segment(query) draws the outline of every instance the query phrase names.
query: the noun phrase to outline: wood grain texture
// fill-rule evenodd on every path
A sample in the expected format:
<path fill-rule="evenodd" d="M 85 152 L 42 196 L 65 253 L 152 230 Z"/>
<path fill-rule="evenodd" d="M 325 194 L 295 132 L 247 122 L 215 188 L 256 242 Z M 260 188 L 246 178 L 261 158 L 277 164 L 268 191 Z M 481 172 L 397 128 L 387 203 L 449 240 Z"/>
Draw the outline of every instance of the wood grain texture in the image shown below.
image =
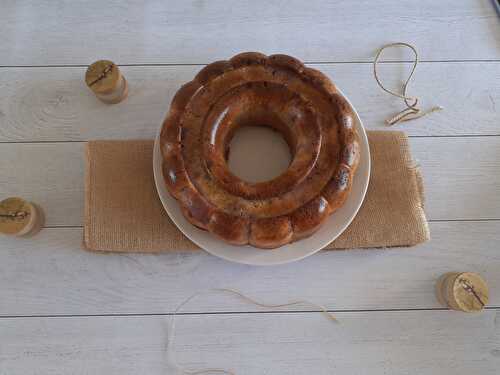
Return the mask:
<path fill-rule="evenodd" d="M 452 138 L 411 138 L 412 153 L 423 172 L 425 187 L 427 217 L 432 220 L 483 219 L 500 219 L 500 176 L 498 172 L 500 168 L 500 137 L 478 137 Z M 46 212 L 46 226 L 78 226 L 82 224 L 83 212 L 83 195 L 84 143 L 8 143 L 0 145 L 0 196 L 18 195 L 40 204 Z"/>
<path fill-rule="evenodd" d="M 0 68 L 0 142 L 17 141 L 68 141 L 98 139 L 109 139 L 154 138 L 176 90 L 184 83 L 192 79 L 201 66 L 157 66 L 153 67 L 121 67 L 130 87 L 129 96 L 125 102 L 115 105 L 106 105 L 97 100 L 84 83 L 85 68 Z M 500 135 L 500 62 L 470 63 L 423 63 L 418 67 L 416 76 L 410 87 L 410 94 L 419 96 L 423 109 L 440 104 L 446 109 L 420 120 L 397 126 L 412 135 Z M 368 129 L 385 129 L 385 120 L 404 108 L 401 100 L 384 93 L 376 84 L 373 77 L 371 64 L 315 64 L 314 67 L 323 71 L 344 91 L 358 111 Z M 409 68 L 408 64 L 381 64 L 379 69 L 381 78 L 388 87 L 399 88 Z"/>
<path fill-rule="evenodd" d="M 337 314 L 339 324 L 332 323 L 320 314 L 255 314 L 182 316 L 177 319 L 177 332 L 176 357 L 179 363 L 194 371 L 209 367 L 231 369 L 239 375 L 262 374 L 283 374 L 292 375 L 315 374 L 395 374 L 464 375 L 472 374 L 497 375 L 500 364 L 500 336 L 499 311 L 490 310 L 476 315 L 442 311 L 382 312 L 349 312 Z M 0 356 L 0 373 L 12 375 L 59 374 L 151 374 L 176 374 L 168 370 L 165 349 L 168 319 L 160 316 L 141 317 L 45 318 L 0 319 L 0 328 L 3 341 Z"/>
<path fill-rule="evenodd" d="M 276 267 L 253 267 L 234 264 L 218 259 L 203 252 L 182 253 L 107 255 L 90 253 L 81 249 L 82 232 L 80 228 L 58 228 L 46 229 L 33 239 L 18 239 L 0 238 L 0 316 L 115 314 L 143 314 L 172 312 L 188 296 L 200 290 L 228 287 L 235 288 L 265 302 L 279 303 L 298 298 L 306 298 L 335 310 L 429 308 L 440 307 L 434 296 L 434 283 L 445 272 L 466 270 L 480 273 L 490 285 L 490 306 L 500 306 L 500 275 L 498 271 L 500 259 L 497 247 L 500 222 L 431 222 L 432 241 L 415 248 L 383 250 L 358 250 L 321 252 L 300 262 Z M 197 312 L 260 311 L 265 310 L 246 303 L 230 295 L 213 294 L 195 299 L 184 311 Z M 310 309 L 306 305 L 294 309 Z"/>
<path fill-rule="evenodd" d="M 84 143 L 18 144 L 0 144 L 0 197 L 18 196 L 40 205 L 45 213 L 45 226 L 60 225 L 79 225 L 83 222 L 84 158 Z"/>
<path fill-rule="evenodd" d="M 500 215 L 500 194 L 496 193 L 500 186 L 500 137 L 469 137 L 465 138 L 415 138 L 410 141 L 413 156 L 417 164 L 422 168 L 426 199 L 425 205 L 429 220 L 441 220 L 498 219 Z"/>
<path fill-rule="evenodd" d="M 185 310 L 198 314 L 179 317 L 177 351 L 180 362 L 192 368 L 219 367 L 234 369 L 237 374 L 379 374 L 494 375 L 500 366 L 500 283 L 498 243 L 500 230 L 500 101 L 500 24 L 491 0 L 395 1 L 254 1 L 228 5 L 224 0 L 122 1 L 55 1 L 3 0 L 0 11 L 0 196 L 20 195 L 41 204 L 47 214 L 47 228 L 31 240 L 0 237 L 0 375 L 71 374 L 166 374 L 166 317 L 150 315 L 172 312 L 189 294 L 211 287 L 233 287 L 266 302 L 284 302 L 300 296 L 338 310 L 386 310 L 337 313 L 340 325 L 332 325 L 318 313 L 289 312 L 269 313 L 229 296 L 211 295 L 198 298 Z M 292 54 L 330 75 L 358 109 L 368 129 L 383 128 L 383 120 L 400 109 L 400 101 L 383 93 L 373 81 L 371 61 L 380 45 L 401 40 L 415 44 L 425 62 L 420 64 L 409 94 L 421 96 L 423 107 L 441 104 L 446 110 L 400 127 L 416 138 L 411 140 L 414 155 L 424 172 L 427 201 L 432 240 L 419 247 L 406 249 L 324 252 L 293 264 L 270 268 L 258 268 L 228 263 L 201 252 L 152 255 L 103 255 L 81 251 L 82 231 L 81 226 L 83 207 L 83 144 L 79 140 L 153 138 L 179 85 L 191 79 L 202 65 L 247 50 Z M 439 310 L 391 311 L 387 309 L 431 309 L 439 307 L 434 295 L 434 283 L 441 274 L 451 271 L 478 271 L 490 285 L 491 308 L 476 316 Z M 124 102 L 110 107 L 98 101 L 84 85 L 85 66 L 102 57 L 117 61 L 130 84 L 130 97 Z M 409 64 L 387 63 L 379 66 L 384 83 L 394 88 L 404 79 Z M 383 56 L 388 60 L 408 61 L 412 56 L 405 50 L 393 50 Z M 140 314 L 135 316 L 81 316 L 105 314 Z"/>
<path fill-rule="evenodd" d="M 80 1 L 34 2 L 26 1 L 3 1 L 0 19 L 0 53 L 2 65 L 88 64 L 100 58 L 107 58 L 119 64 L 174 63 L 206 63 L 226 57 L 241 51 L 256 50 L 266 53 L 286 52 L 307 61 L 370 61 L 381 44 L 396 41 L 405 41 L 418 45 L 423 60 L 488 59 L 500 59 L 500 27 L 494 7 L 489 0 L 395 1 L 328 2 L 317 0 L 305 2 L 300 0 L 269 2 L 263 0 L 237 3 L 229 8 L 224 0 L 211 1 L 201 0 L 151 1 L 147 3 L 131 1 L 108 1 L 104 7 L 101 1 Z M 409 56 L 396 52 L 391 57 L 399 59 Z"/>

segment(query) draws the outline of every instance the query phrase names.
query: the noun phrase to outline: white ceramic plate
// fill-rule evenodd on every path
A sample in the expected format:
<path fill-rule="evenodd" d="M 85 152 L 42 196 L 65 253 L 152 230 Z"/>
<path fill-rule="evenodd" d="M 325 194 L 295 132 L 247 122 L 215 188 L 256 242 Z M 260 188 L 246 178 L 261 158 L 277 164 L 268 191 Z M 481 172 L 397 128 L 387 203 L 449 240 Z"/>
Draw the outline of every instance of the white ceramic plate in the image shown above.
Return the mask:
<path fill-rule="evenodd" d="M 234 262 L 252 265 L 274 265 L 287 263 L 299 260 L 316 253 L 335 239 L 347 228 L 356 215 L 365 197 L 370 177 L 370 153 L 367 135 L 357 112 L 346 98 L 354 112 L 355 122 L 360 138 L 360 162 L 354 178 L 351 192 L 344 205 L 330 216 L 318 231 L 310 237 L 272 250 L 265 250 L 247 246 L 234 246 L 226 243 L 207 232 L 196 228 L 185 219 L 176 200 L 170 196 L 163 180 L 161 164 L 161 155 L 159 143 L 159 132 L 154 145 L 153 168 L 156 187 L 163 206 L 172 220 L 185 236 L 212 255 Z"/>

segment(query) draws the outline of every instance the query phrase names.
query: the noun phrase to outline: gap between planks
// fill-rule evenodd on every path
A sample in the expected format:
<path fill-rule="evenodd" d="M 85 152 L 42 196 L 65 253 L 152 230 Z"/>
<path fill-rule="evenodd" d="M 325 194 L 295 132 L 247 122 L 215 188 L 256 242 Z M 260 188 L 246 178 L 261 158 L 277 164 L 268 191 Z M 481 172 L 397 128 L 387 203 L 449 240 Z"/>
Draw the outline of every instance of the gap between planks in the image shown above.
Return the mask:
<path fill-rule="evenodd" d="M 500 221 L 500 218 L 486 218 L 482 219 L 432 219 L 426 220 L 430 223 L 439 222 L 437 223 L 458 222 L 496 222 Z M 74 229 L 83 228 L 83 225 L 54 225 L 50 226 L 44 226 L 43 229 Z"/>
<path fill-rule="evenodd" d="M 500 134 L 463 134 L 461 135 L 408 135 L 408 138 L 479 138 L 496 137 L 500 137 Z M 93 139 L 87 139 L 85 140 L 53 140 L 31 141 L 0 141 L 0 145 L 3 144 L 53 144 L 76 143 L 87 143 Z M 386 131 L 404 131 L 404 128 L 396 127 L 387 127 Z M 367 129 L 368 132 L 373 129 Z M 375 131 L 380 131 L 379 129 L 375 129 Z"/>
<path fill-rule="evenodd" d="M 50 318 L 74 318 L 97 317 L 138 317 L 161 316 L 169 317 L 175 314 L 174 313 L 166 313 L 122 313 L 100 314 L 50 314 L 28 315 L 0 315 L 0 319 Z M 224 311 L 202 312 L 179 312 L 174 315 L 178 316 L 197 316 L 206 315 L 210 316 L 225 315 L 244 315 L 267 314 L 275 315 L 288 314 L 315 314 L 323 312 L 319 310 L 278 310 L 276 311 L 264 310 L 262 311 Z M 372 309 L 341 309 L 325 310 L 330 313 L 368 313 L 403 312 L 428 311 L 453 311 L 445 307 L 436 307 L 434 308 L 406 308 Z M 483 310 L 500 311 L 500 306 L 486 306 Z"/>
<path fill-rule="evenodd" d="M 208 62 L 201 63 L 129 63 L 117 64 L 118 66 L 127 67 L 156 67 L 195 66 L 204 66 L 210 63 Z M 46 65 L 0 65 L 0 69 L 3 68 L 85 68 L 89 65 L 81 64 L 48 64 Z M 444 59 L 440 60 L 419 60 L 419 63 L 481 63 L 500 62 L 500 59 Z M 363 61 L 360 60 L 356 61 L 304 61 L 303 63 L 307 65 L 318 65 L 341 64 L 373 64 L 373 60 L 369 61 Z M 413 60 L 380 60 L 379 64 L 406 63 L 413 63 Z"/>

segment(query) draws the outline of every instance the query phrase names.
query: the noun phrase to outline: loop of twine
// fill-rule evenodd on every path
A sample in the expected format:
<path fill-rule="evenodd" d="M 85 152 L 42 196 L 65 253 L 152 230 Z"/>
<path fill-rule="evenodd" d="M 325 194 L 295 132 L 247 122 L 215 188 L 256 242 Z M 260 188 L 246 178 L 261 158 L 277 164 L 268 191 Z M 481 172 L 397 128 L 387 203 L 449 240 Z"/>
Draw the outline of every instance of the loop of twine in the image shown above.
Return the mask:
<path fill-rule="evenodd" d="M 385 45 L 377 52 L 373 65 L 373 73 L 378 86 L 383 90 L 393 96 L 403 99 L 406 106 L 406 108 L 399 112 L 394 116 L 386 120 L 387 125 L 394 125 L 398 123 L 412 120 L 420 118 L 428 114 L 444 109 L 440 106 L 436 106 L 424 111 L 417 107 L 420 98 L 408 96 L 407 93 L 408 85 L 412 78 L 418 64 L 418 53 L 415 47 L 410 44 L 402 42 L 398 42 Z M 410 48 L 414 55 L 413 65 L 409 75 L 402 87 L 402 92 L 401 94 L 388 89 L 382 84 L 377 72 L 377 65 L 381 56 L 382 52 L 386 49 L 394 47 L 402 47 L 400 46 Z"/>
<path fill-rule="evenodd" d="M 174 358 L 173 347 L 175 335 L 175 317 L 185 305 L 195 298 L 199 296 L 211 293 L 226 293 L 234 295 L 257 306 L 261 307 L 274 309 L 298 305 L 307 305 L 318 309 L 326 317 L 333 322 L 337 322 L 335 316 L 327 310 L 324 306 L 310 302 L 306 300 L 299 300 L 288 303 L 278 304 L 267 304 L 259 302 L 251 298 L 236 290 L 225 288 L 214 288 L 203 292 L 199 292 L 192 295 L 183 301 L 176 309 L 172 315 L 171 318 L 168 330 L 167 349 L 167 359 L 171 362 L 170 364 L 177 372 L 177 374 L 195 375 L 208 374 L 217 374 L 236 375 L 236 373 L 232 371 L 216 368 L 210 368 L 198 370 L 188 370 L 178 365 Z"/>

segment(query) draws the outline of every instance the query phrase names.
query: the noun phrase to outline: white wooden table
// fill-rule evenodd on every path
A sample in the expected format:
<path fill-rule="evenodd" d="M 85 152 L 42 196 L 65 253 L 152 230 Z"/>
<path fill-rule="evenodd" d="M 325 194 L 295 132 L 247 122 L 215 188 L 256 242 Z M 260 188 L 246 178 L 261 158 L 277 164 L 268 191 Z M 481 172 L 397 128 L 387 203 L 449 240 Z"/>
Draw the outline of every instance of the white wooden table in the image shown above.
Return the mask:
<path fill-rule="evenodd" d="M 293 310 L 266 311 L 224 295 L 212 295 L 195 300 L 178 321 L 178 361 L 191 368 L 218 367 L 233 369 L 239 374 L 499 374 L 500 363 L 500 21 L 490 0 L 394 1 L 255 1 L 230 3 L 222 0 L 166 1 L 26 1 L 2 0 L 0 6 L 0 197 L 19 195 L 39 203 L 47 213 L 46 228 L 33 239 L 0 238 L 0 375 L 61 374 L 165 374 L 166 319 L 176 306 L 192 293 L 212 287 L 233 287 L 263 301 L 284 302 L 299 296 L 320 303 L 336 313 L 341 324 L 331 325 L 317 312 Z M 412 150 L 424 173 L 432 241 L 416 248 L 321 253 L 294 264 L 270 268 L 258 268 L 232 264 L 205 254 L 99 255 L 82 251 L 83 143 L 90 139 L 128 139 L 153 137 L 177 88 L 207 63 L 247 50 L 292 54 L 330 75 L 357 107 L 368 129 L 384 129 L 383 120 L 401 108 L 399 100 L 382 93 L 373 80 L 371 61 L 381 44 L 402 40 L 417 45 L 422 61 L 410 93 L 421 96 L 425 107 L 440 103 L 446 110 L 400 127 L 410 134 Z M 434 282 L 443 273 L 456 270 L 481 272 L 491 287 L 490 306 L 476 316 L 444 310 L 434 298 Z M 85 66 L 102 57 L 119 63 L 132 88 L 128 100 L 112 107 L 100 103 L 83 84 Z M 395 86 L 404 78 L 410 54 L 395 50 L 380 70 L 385 81 Z"/>

